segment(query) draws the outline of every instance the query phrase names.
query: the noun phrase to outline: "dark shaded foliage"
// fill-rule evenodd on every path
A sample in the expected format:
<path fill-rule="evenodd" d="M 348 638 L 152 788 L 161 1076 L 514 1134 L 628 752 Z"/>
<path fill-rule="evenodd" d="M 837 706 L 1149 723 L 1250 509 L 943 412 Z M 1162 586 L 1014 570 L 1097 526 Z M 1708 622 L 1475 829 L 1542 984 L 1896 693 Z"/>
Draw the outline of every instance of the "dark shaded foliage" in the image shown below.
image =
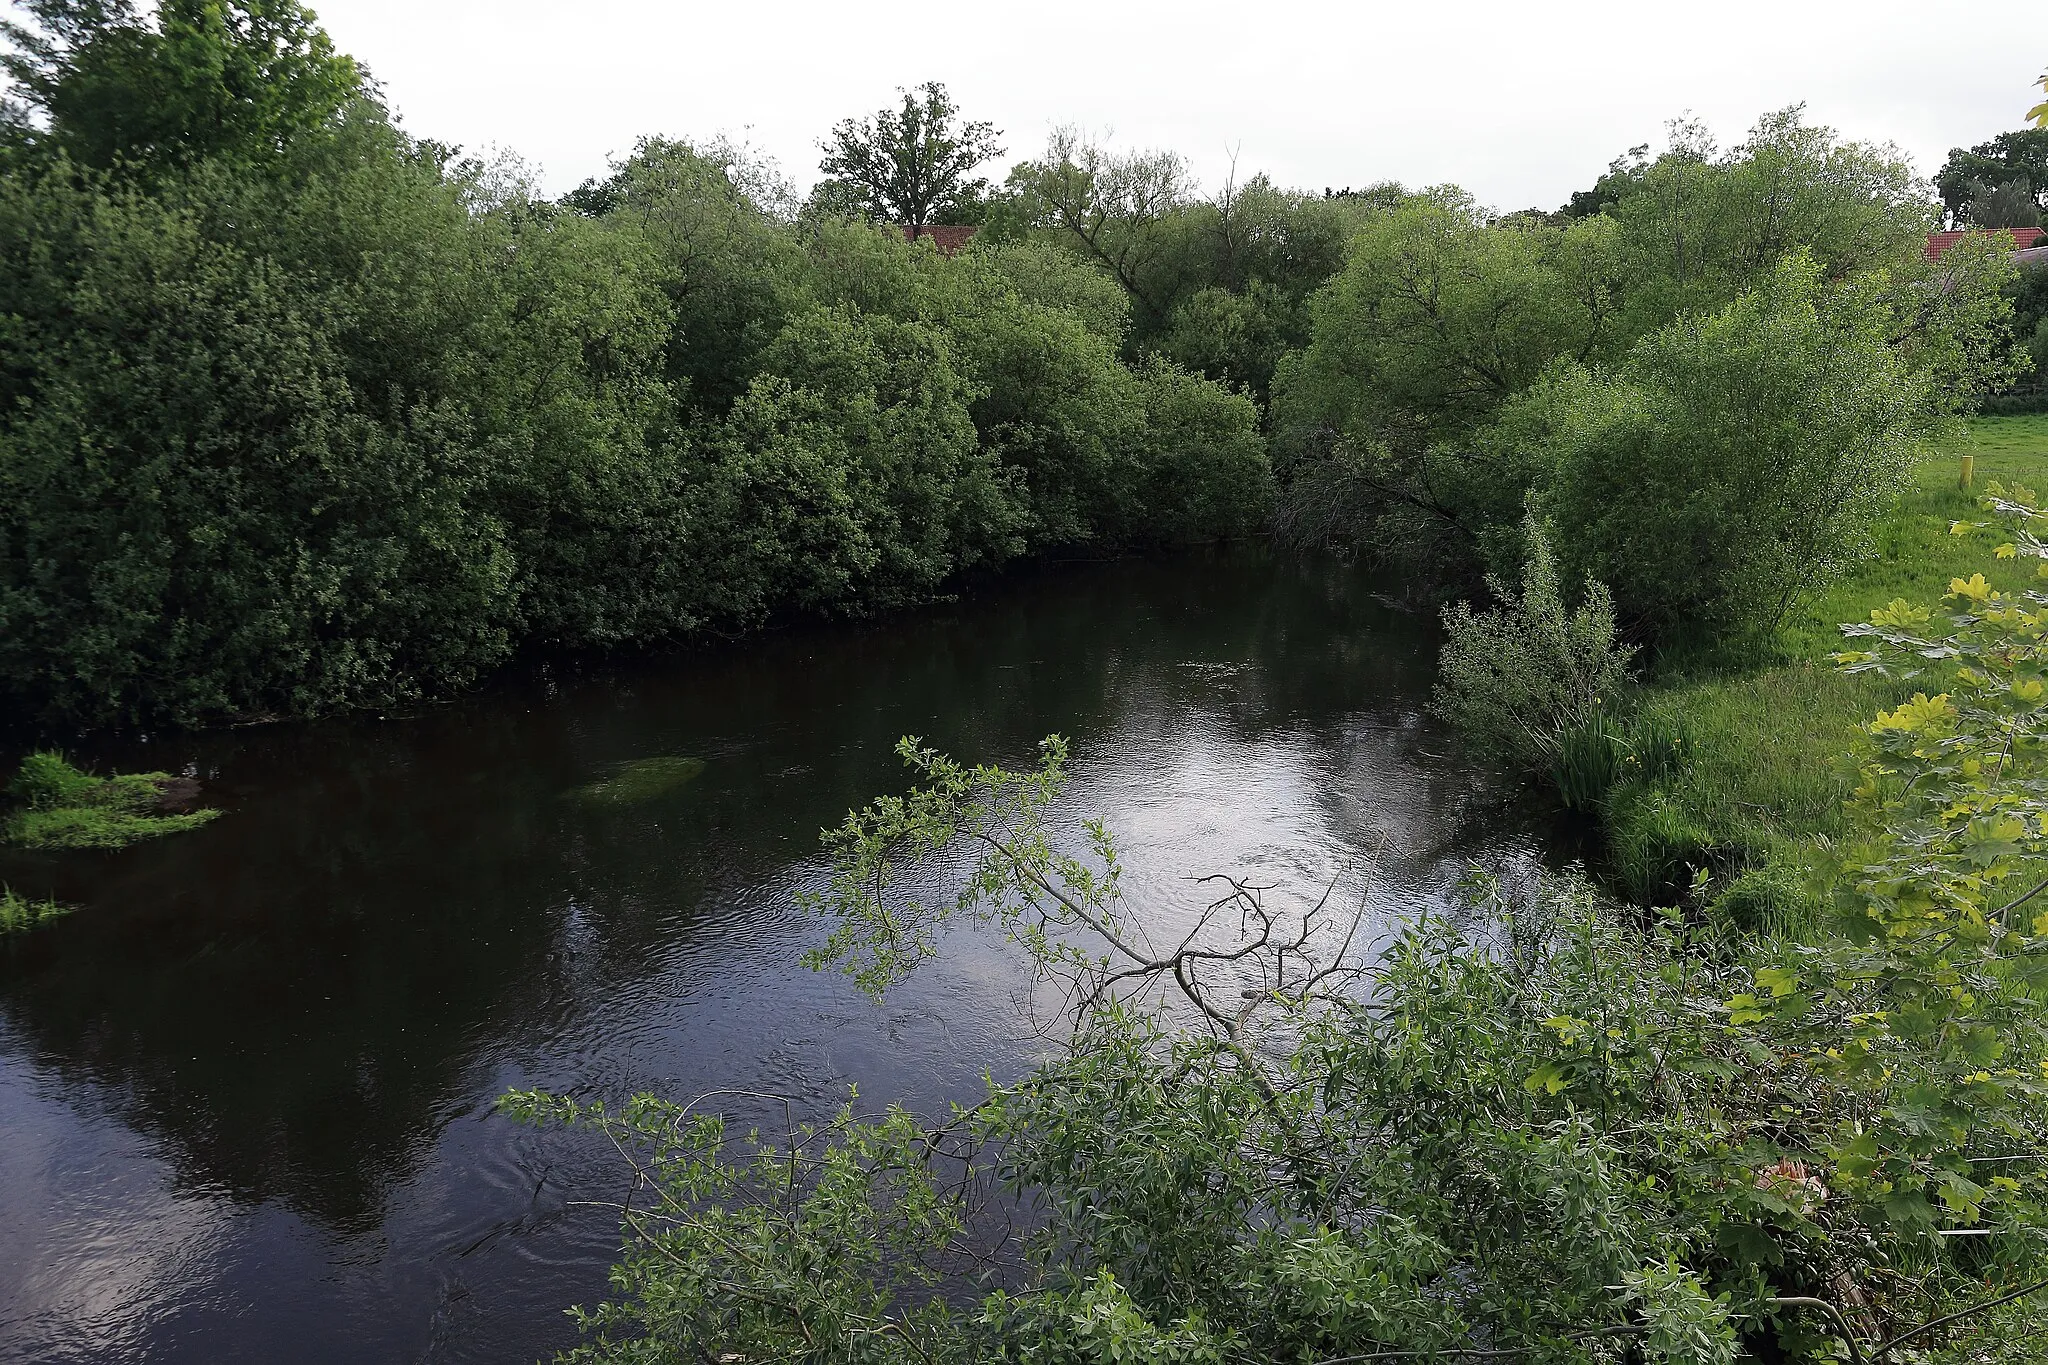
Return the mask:
<path fill-rule="evenodd" d="M 306 714 L 448 692 L 500 664 L 519 644 L 608 645 L 745 629 L 786 611 L 865 612 L 918 602 L 1028 551 L 1089 542 L 1201 539 L 1257 526 L 1269 486 L 1254 406 L 1203 379 L 1117 358 L 1125 311 L 1089 267 L 1025 244 L 949 259 L 864 225 L 793 221 L 786 194 L 739 150 L 656 140 L 558 205 L 534 198 L 512 166 L 483 164 L 403 134 L 297 6 L 166 4 L 146 20 L 126 6 L 49 1 L 7 33 L 19 102 L 8 110 L 0 195 L 0 689 L 10 709 L 54 723 L 200 721 L 251 712 Z"/>
<path fill-rule="evenodd" d="M 2048 200 L 2048 128 L 2026 128 L 2001 134 L 1969 149 L 1954 148 L 1934 180 L 1945 210 L 1959 226 L 1990 227 L 2030 226 L 2037 224 L 1984 220 L 1978 209 L 1999 190 L 2014 189 L 2034 210 L 2036 218 Z"/>

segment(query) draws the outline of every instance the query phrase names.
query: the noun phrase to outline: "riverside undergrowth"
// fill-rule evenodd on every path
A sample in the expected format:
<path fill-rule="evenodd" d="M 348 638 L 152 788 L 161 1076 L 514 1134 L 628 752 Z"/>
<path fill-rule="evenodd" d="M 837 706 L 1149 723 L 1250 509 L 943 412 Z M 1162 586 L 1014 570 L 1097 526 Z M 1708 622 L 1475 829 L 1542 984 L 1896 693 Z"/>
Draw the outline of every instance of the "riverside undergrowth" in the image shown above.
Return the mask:
<path fill-rule="evenodd" d="M 837 873 L 816 905 L 832 931 L 815 956 L 879 997 L 942 950 L 948 930 L 971 925 L 1002 934 L 1031 964 L 1063 1046 L 1051 1061 L 941 1115 L 856 1109 L 773 1135 L 729 1131 L 713 1098 L 636 1097 L 620 1106 L 528 1091 L 506 1096 L 508 1112 L 601 1131 L 622 1155 L 624 1249 L 610 1301 L 578 1314 L 588 1337 L 566 1360 L 648 1362 L 714 1353 L 809 1361 L 1330 1361 L 1387 1356 L 1450 1359 L 1480 1351 L 1541 1362 L 1641 1360 L 1716 1365 L 1772 1351 L 1816 1361 L 1855 1349 L 1877 1355 L 1933 1318 L 2027 1288 L 2043 1270 L 2041 1014 L 2029 984 L 1997 964 L 2029 960 L 2046 938 L 2007 936 L 1964 964 L 1928 933 L 1864 935 L 1815 948 L 1728 935 L 1679 909 L 1648 914 L 1613 902 L 1570 873 L 1515 887 L 1475 875 L 1458 925 L 1426 915 L 1371 953 L 1358 939 L 1359 886 L 1341 881 L 1303 910 L 1276 909 L 1264 888 L 1222 875 L 1210 910 L 1191 924 L 1151 923 L 1122 897 L 1115 839 L 1099 822 L 1069 851 L 1046 824 L 1065 782 L 1066 745 L 1049 738 L 1036 768 L 967 767 L 906 739 L 915 787 L 854 814 L 826 839 Z M 1920 850 L 1967 880 L 1976 850 Z M 1896 840 L 1920 849 L 1912 815 L 1900 812 Z M 1970 989 L 1939 1002 L 1958 967 Z M 2006 1038 L 2003 1056 L 1983 1057 L 1985 1036 Z"/>

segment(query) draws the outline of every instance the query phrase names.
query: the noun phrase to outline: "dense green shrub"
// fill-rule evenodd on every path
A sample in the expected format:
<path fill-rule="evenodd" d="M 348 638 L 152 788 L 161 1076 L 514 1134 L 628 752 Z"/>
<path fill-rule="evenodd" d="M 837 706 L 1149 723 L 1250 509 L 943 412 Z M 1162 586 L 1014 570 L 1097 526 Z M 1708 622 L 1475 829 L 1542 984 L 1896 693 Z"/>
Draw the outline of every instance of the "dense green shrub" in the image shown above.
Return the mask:
<path fill-rule="evenodd" d="M 1212 285 L 1196 291 L 1175 305 L 1156 341 L 1157 353 L 1187 368 L 1234 385 L 1251 386 L 1273 376 L 1287 350 L 1292 312 L 1301 312 L 1272 297 L 1274 291 L 1258 281 L 1239 291 Z"/>
<path fill-rule="evenodd" d="M 1872 286 L 1830 286 L 1807 257 L 1791 257 L 1762 288 L 1714 314 L 1683 318 L 1642 341 L 1611 375 L 1572 367 L 1550 375 L 1534 400 L 1545 410 L 1548 481 L 1536 497 L 1572 570 L 1613 584 L 1619 610 L 1661 632 L 1686 624 L 1710 632 L 1774 625 L 1800 593 L 1820 589 L 1866 549 L 1868 528 L 1899 490 L 1939 412 L 1929 375 L 1910 366 L 1890 344 L 1898 309 Z"/>
<path fill-rule="evenodd" d="M 0 687 L 45 714 L 100 719 L 359 704 L 464 682 L 503 657 L 514 570 L 501 525 L 482 508 L 488 469 L 475 410 L 433 384 L 433 365 L 386 389 L 356 386 L 347 344 L 375 337 L 337 335 L 332 321 L 354 319 L 368 285 L 325 290 L 310 261 L 257 256 L 222 232 L 246 183 L 232 170 L 210 166 L 174 194 L 156 198 L 60 164 L 43 173 L 0 180 L 0 305 L 6 362 L 0 369 L 0 507 Z M 419 240 L 385 243 L 391 255 L 367 261 L 366 282 L 388 265 L 393 292 L 408 292 L 428 266 Z M 394 161 L 372 194 L 446 193 Z M 464 318 L 432 318 L 459 343 Z M 443 224 L 458 225 L 463 209 L 450 196 Z"/>
<path fill-rule="evenodd" d="M 1008 241 L 975 239 L 962 264 L 987 266 L 1006 280 L 1024 302 L 1077 318 L 1092 332 L 1115 347 L 1121 345 L 1129 329 L 1132 309 L 1129 297 L 1112 278 L 1051 243 L 1032 238 Z"/>
<path fill-rule="evenodd" d="M 945 266 L 926 289 L 926 314 L 955 338 L 961 364 L 975 390 L 970 413 L 984 445 L 1016 480 L 1029 508 L 1025 534 L 1034 548 L 1071 545 L 1119 528 L 1111 518 L 1124 511 L 1124 496 L 1144 460 L 1146 427 L 1140 385 L 1115 356 L 1115 342 L 1085 316 L 1029 301 L 1010 275 L 970 261 Z"/>
<path fill-rule="evenodd" d="M 131 0 L 26 0 L 15 8 L 27 24 L 7 20 L 0 31 L 10 50 L 0 56 L 0 66 L 18 89 L 0 108 L 0 150 L 28 149 L 103 168 L 118 164 L 145 176 L 167 173 L 195 160 L 218 157 L 260 162 L 275 158 L 299 138 L 328 126 L 363 91 L 364 75 L 350 58 L 337 54 L 308 9 L 292 0 L 242 0 L 229 6 L 209 0 L 156 0 L 151 24 L 138 23 Z"/>
<path fill-rule="evenodd" d="M 1543 530 L 1532 522 L 1526 531 L 1528 553 L 1518 590 L 1494 577 L 1488 583 L 1498 605 L 1479 612 L 1463 601 L 1443 610 L 1444 639 L 1433 708 L 1479 750 L 1509 762 L 1537 766 L 1555 758 L 1560 737 L 1597 724 L 1596 743 L 1612 763 L 1611 743 L 1604 724 L 1596 721 L 1604 702 L 1626 685 L 1633 649 L 1618 641 L 1612 604 L 1605 587 L 1589 579 L 1580 605 L 1572 609 L 1564 600 L 1558 567 Z"/>
<path fill-rule="evenodd" d="M 1265 527 L 1273 499 L 1273 481 L 1254 401 L 1246 394 L 1234 392 L 1157 358 L 1138 370 L 1136 396 L 1144 424 L 1135 503 L 1125 511 L 1124 535 L 1137 540 L 1194 541 L 1252 533 Z"/>
<path fill-rule="evenodd" d="M 1024 515 L 1014 485 L 992 452 L 982 447 L 968 405 L 973 392 L 955 364 L 953 343 L 947 333 L 920 323 L 869 314 L 847 307 L 810 309 L 795 315 L 762 355 L 762 372 L 789 380 L 797 394 L 812 398 L 814 419 L 828 424 L 845 460 L 849 503 L 877 557 L 868 577 L 856 585 L 865 600 L 882 607 L 927 596 L 958 569 L 1002 562 L 1020 552 Z"/>
<path fill-rule="evenodd" d="M 699 438 L 711 469 L 702 504 L 695 510 L 695 554 L 701 558 L 705 582 L 704 606 L 711 619 L 732 626 L 757 625 L 777 608 L 819 611 L 842 610 L 880 561 L 851 483 L 852 455 L 820 396 L 793 388 L 785 378 L 758 375 L 718 428 Z"/>
<path fill-rule="evenodd" d="M 928 599 L 959 576 L 1064 544 L 1198 540 L 1255 529 L 1269 497 L 1256 409 L 1219 385 L 1120 359 L 1131 305 L 1119 285 L 1070 253 L 1028 237 L 948 258 L 860 222 L 790 222 L 784 188 L 736 148 L 653 140 L 559 205 L 537 201 L 514 166 L 481 164 L 402 134 L 294 5 L 130 8 L 48 0 L 19 33 L 23 104 L 0 143 L 0 698 L 43 721 L 201 721 L 237 713 L 312 713 L 447 692 L 498 666 L 519 644 L 604 645 L 746 628 L 785 611 L 865 612 Z M 251 82 L 220 129 L 172 99 L 121 146 L 120 83 L 146 75 L 174 93 L 201 56 Z"/>

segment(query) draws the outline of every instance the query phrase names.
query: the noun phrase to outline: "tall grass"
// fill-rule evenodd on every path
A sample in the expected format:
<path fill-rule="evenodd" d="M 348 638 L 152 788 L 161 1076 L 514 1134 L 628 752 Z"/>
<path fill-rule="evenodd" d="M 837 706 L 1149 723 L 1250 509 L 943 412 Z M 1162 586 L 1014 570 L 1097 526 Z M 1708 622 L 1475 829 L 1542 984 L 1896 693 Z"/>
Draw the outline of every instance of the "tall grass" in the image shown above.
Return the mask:
<path fill-rule="evenodd" d="M 19 894 L 9 887 L 0 884 L 0 937 L 24 932 L 69 913 L 71 908 L 50 899 L 34 900 Z"/>
<path fill-rule="evenodd" d="M 1854 739 L 1856 723 L 1889 700 L 1894 685 L 1843 676 L 1826 667 L 1809 664 L 1771 668 L 1751 675 L 1706 679 L 1647 690 L 1636 723 L 1683 733 L 1684 755 L 1661 772 L 1624 782 L 1609 798 L 1605 814 L 1613 876 L 1619 887 L 1640 902 L 1670 903 L 1688 891 L 1697 873 L 1707 871 L 1718 895 L 1733 891 L 1750 874 L 1735 900 L 1719 908 L 1749 926 L 1795 928 L 1813 911 L 1810 895 L 1797 892 L 1814 838 L 1844 835 L 1844 805 L 1855 783 Z M 1766 887 L 1753 876 L 1769 865 L 1778 871 L 1767 883 L 1769 906 L 1755 903 Z"/>

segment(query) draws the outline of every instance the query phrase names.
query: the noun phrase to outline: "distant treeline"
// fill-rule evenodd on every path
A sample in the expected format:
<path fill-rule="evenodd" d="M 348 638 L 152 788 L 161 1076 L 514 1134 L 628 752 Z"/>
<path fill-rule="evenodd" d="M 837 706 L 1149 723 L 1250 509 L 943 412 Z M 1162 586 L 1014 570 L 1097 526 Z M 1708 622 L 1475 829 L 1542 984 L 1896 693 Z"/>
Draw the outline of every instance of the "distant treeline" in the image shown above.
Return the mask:
<path fill-rule="evenodd" d="M 1388 183 L 1315 197 L 1281 192 L 1259 176 L 1202 200 L 1187 190 L 1182 162 L 1168 153 L 1116 154 L 1060 133 L 1040 160 L 1023 162 L 985 208 L 986 234 L 1059 242 L 1121 283 L 1134 303 L 1126 350 L 1161 355 L 1259 397 L 1278 489 L 1275 530 L 1295 545 L 1339 545 L 1397 567 L 1422 598 L 1476 590 L 1487 573 L 1511 584 L 1528 555 L 1527 528 L 1543 528 L 1569 592 L 1594 579 L 1608 586 L 1627 632 L 1643 643 L 1756 636 L 1868 550 L 1868 529 L 1933 442 L 1984 398 L 2026 376 L 2045 272 L 2016 270 L 2009 238 L 1983 234 L 1929 262 L 1926 235 L 1943 221 L 1942 204 L 1896 148 L 1848 141 L 1790 109 L 1764 116 L 1737 147 L 1722 150 L 1697 123 L 1673 123 L 1665 150 L 1634 149 L 1557 211 L 1490 212 L 1453 185 L 1412 192 Z"/>
<path fill-rule="evenodd" d="M 928 599 L 969 574 L 1060 549 L 1199 541 L 1282 526 L 1299 540 L 1340 540 L 1456 581 L 1510 560 L 1531 498 L 1566 523 L 1566 563 L 1610 577 L 1624 611 L 1664 619 L 1700 604 L 1656 586 L 1635 594 L 1614 566 L 1675 535 L 1627 499 L 1664 465 L 1739 464 L 1705 513 L 1756 512 L 1755 462 L 1777 458 L 1728 425 L 1766 407 L 1772 430 L 1869 419 L 1890 451 L 2000 377 L 1993 344 L 2002 268 L 1992 253 L 1919 261 L 1934 200 L 1898 158 L 1777 116 L 1726 157 L 1686 130 L 1663 157 L 1620 162 L 1565 214 L 1494 217 L 1455 190 L 1293 193 L 1257 176 L 1204 198 L 1170 153 L 1117 154 L 1065 132 L 993 190 L 964 174 L 993 150 L 991 129 L 842 124 L 831 177 L 804 203 L 740 148 L 647 139 L 606 178 L 550 202 L 511 169 L 405 133 L 303 8 L 280 0 L 164 0 L 148 15 L 102 0 L 35 0 L 6 32 L 14 98 L 0 121 L 0 702 L 46 724 L 201 723 L 243 713 L 313 714 L 465 687 L 522 646 L 597 646 L 739 632 L 786 613 L 868 613 Z M 951 198 L 907 204 L 861 190 L 861 167 L 952 146 Z M 1692 374 L 1725 352 L 1775 353 L 1782 338 L 1804 357 L 1763 395 Z M 887 223 L 977 220 L 975 243 L 950 258 Z M 1681 537 L 1665 577 L 1721 573 Z M 956 127 L 940 86 L 903 113 Z M 1872 389 L 1843 368 L 1840 345 L 1885 370 Z"/>

